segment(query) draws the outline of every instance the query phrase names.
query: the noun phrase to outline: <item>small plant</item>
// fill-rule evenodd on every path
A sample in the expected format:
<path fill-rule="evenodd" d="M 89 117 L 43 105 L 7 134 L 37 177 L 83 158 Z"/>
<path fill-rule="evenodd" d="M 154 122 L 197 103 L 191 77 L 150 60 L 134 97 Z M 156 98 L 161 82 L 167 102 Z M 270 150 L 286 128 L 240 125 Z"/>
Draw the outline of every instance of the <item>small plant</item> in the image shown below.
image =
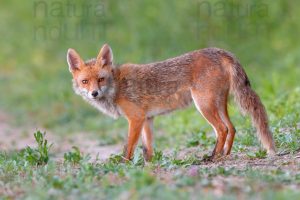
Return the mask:
<path fill-rule="evenodd" d="M 187 147 L 191 147 L 198 146 L 200 143 L 198 139 L 199 138 L 192 137 L 194 138 L 190 138 L 187 142 Z"/>
<path fill-rule="evenodd" d="M 163 158 L 163 152 L 158 150 L 155 150 L 154 153 L 154 155 L 152 159 L 152 163 L 158 163 L 162 162 Z"/>
<path fill-rule="evenodd" d="M 113 154 L 109 157 L 108 162 L 108 163 L 116 165 L 122 163 L 124 159 L 123 154 Z"/>
<path fill-rule="evenodd" d="M 45 132 L 43 133 L 39 131 L 37 131 L 34 135 L 35 140 L 37 143 L 37 148 L 33 148 L 28 146 L 21 152 L 21 154 L 25 159 L 27 161 L 32 165 L 40 165 L 47 164 L 49 160 L 49 151 L 53 144 L 48 145 L 48 141 L 45 138 L 46 133 Z"/>
<path fill-rule="evenodd" d="M 131 162 L 132 162 L 133 165 L 138 166 L 143 166 L 144 164 L 144 159 L 143 155 L 142 151 L 143 153 L 142 147 L 138 148 L 137 148 L 135 153 Z"/>
<path fill-rule="evenodd" d="M 261 149 L 256 152 L 249 152 L 248 151 L 247 156 L 252 159 L 257 158 L 262 159 L 267 157 L 267 152 L 264 150 Z"/>
<path fill-rule="evenodd" d="M 187 143 L 187 147 L 192 147 L 196 146 L 201 145 L 205 147 L 206 147 L 214 143 L 214 139 L 208 136 L 207 137 L 207 133 L 203 131 L 200 131 L 202 132 L 192 134 L 192 136 L 188 138 Z"/>
<path fill-rule="evenodd" d="M 256 144 L 256 140 L 255 135 L 253 129 L 248 129 L 244 131 L 246 132 L 242 134 L 240 138 L 238 138 L 238 142 L 239 141 L 241 145 L 248 146 L 252 146 Z"/>
<path fill-rule="evenodd" d="M 78 147 L 74 146 L 72 147 L 73 151 L 65 153 L 64 156 L 64 162 L 66 163 L 68 162 L 74 164 L 78 164 L 82 159 L 83 158 L 80 151 Z"/>

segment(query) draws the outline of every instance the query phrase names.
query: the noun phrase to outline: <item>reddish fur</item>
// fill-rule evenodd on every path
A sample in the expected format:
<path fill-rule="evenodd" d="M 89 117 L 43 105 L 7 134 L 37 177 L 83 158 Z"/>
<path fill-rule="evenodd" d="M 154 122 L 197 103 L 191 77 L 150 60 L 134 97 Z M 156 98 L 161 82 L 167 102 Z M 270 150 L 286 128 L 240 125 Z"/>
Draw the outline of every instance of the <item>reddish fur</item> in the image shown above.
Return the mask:
<path fill-rule="evenodd" d="M 107 114 L 115 116 L 123 115 L 129 122 L 128 140 L 124 151 L 126 160 L 131 158 L 140 135 L 143 132 L 143 137 L 144 155 L 146 160 L 150 160 L 153 154 L 152 139 L 152 131 L 153 117 L 157 115 L 164 114 L 188 106 L 193 100 L 197 108 L 214 129 L 217 136 L 217 142 L 212 155 L 215 156 L 223 154 L 226 155 L 230 153 L 235 134 L 235 130 L 229 118 L 227 110 L 227 101 L 229 92 L 232 92 L 241 108 L 251 115 L 253 123 L 257 129 L 262 143 L 267 150 L 271 153 L 275 152 L 274 144 L 271 133 L 268 128 L 267 116 L 263 106 L 257 94 L 252 90 L 247 76 L 239 63 L 232 54 L 223 50 L 214 48 L 209 48 L 195 51 L 170 59 L 160 62 L 139 65 L 135 64 L 126 64 L 116 67 L 112 64 L 112 51 L 108 45 L 104 45 L 99 54 L 97 59 L 84 63 L 76 53 L 68 54 L 68 60 L 70 68 L 73 69 L 75 64 L 79 65 L 72 72 L 76 91 L 83 87 L 89 90 L 96 88 L 101 88 L 102 84 L 108 88 L 110 92 L 103 92 L 103 96 L 97 100 L 87 100 L 91 103 Z M 106 81 L 100 84 L 96 81 L 99 77 L 99 73 L 102 77 L 104 73 Z M 89 80 L 89 84 L 83 86 L 79 84 L 82 77 Z"/>

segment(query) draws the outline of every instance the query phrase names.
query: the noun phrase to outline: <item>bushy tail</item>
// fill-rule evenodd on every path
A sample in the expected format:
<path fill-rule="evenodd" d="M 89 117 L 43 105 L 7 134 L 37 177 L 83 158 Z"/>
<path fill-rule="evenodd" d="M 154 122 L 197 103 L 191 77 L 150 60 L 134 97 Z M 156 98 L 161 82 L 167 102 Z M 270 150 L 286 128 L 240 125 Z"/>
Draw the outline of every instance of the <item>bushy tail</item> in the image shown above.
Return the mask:
<path fill-rule="evenodd" d="M 275 154 L 275 147 L 274 142 L 271 131 L 269 130 L 268 119 L 266 111 L 258 95 L 251 89 L 251 85 L 245 72 L 238 61 L 234 59 L 232 66 L 231 75 L 231 92 L 233 93 L 236 103 L 240 106 L 243 113 L 251 116 L 253 126 L 256 128 L 258 136 L 262 144 L 269 154 Z"/>

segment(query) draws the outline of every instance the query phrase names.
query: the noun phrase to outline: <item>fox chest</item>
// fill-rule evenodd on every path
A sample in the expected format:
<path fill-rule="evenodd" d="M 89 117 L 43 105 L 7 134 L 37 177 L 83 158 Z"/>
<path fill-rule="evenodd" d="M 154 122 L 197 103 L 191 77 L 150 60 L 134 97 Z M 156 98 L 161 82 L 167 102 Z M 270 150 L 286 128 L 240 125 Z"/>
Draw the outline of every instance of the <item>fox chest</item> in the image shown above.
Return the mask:
<path fill-rule="evenodd" d="M 99 99 L 101 100 L 97 100 L 89 101 L 89 103 L 95 107 L 97 109 L 103 113 L 115 119 L 117 119 L 121 115 L 119 107 L 115 104 L 112 100 L 110 101 L 106 99 Z"/>

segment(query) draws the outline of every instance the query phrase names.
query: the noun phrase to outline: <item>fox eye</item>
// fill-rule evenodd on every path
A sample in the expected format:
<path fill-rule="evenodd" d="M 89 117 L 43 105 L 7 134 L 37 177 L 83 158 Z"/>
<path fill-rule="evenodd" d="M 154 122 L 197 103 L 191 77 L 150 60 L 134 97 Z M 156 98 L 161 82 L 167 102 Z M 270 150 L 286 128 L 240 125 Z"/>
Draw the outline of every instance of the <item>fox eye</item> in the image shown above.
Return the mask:
<path fill-rule="evenodd" d="M 98 79 L 98 82 L 103 82 L 105 78 L 103 77 L 102 77 Z"/>
<path fill-rule="evenodd" d="M 82 80 L 83 85 L 84 84 L 87 84 L 88 82 L 88 80 Z"/>

